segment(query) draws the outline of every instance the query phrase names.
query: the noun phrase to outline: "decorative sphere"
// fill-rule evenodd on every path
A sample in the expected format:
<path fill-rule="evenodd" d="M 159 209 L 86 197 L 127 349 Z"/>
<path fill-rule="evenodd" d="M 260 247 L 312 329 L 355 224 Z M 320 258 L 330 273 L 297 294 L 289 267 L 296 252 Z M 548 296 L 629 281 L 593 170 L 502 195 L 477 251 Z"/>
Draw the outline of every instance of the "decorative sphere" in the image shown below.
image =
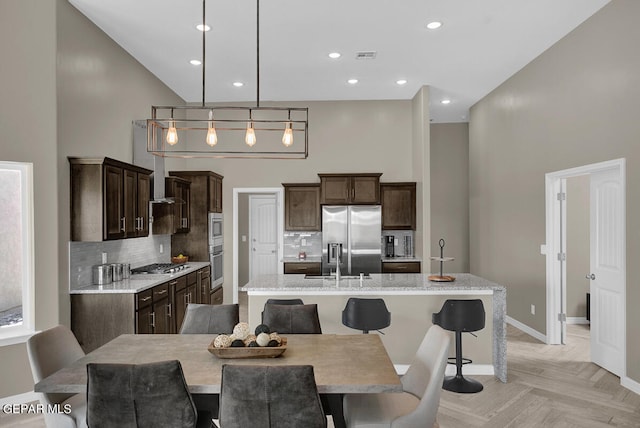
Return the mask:
<path fill-rule="evenodd" d="M 236 340 L 233 340 L 230 346 L 233 347 L 244 347 L 245 345 L 244 341 L 239 339 L 234 339 Z"/>
<path fill-rule="evenodd" d="M 259 346 L 255 340 L 250 342 L 249 342 L 247 346 L 248 347 L 259 347 Z"/>
<path fill-rule="evenodd" d="M 215 338 L 213 343 L 215 348 L 223 348 L 228 347 L 232 344 L 232 340 L 228 335 L 222 334 L 220 335 L 219 335 Z"/>
<path fill-rule="evenodd" d="M 280 346 L 282 342 L 282 338 L 275 332 L 270 334 L 270 340 L 274 340 L 277 342 L 277 346 Z"/>
<path fill-rule="evenodd" d="M 244 340 L 245 345 L 247 345 L 252 342 L 255 342 L 256 338 L 256 335 L 252 334 L 249 334 Z"/>
<path fill-rule="evenodd" d="M 267 345 L 269 347 L 278 347 L 279 345 L 278 341 L 272 339 L 272 340 L 269 341 Z"/>
<path fill-rule="evenodd" d="M 268 325 L 264 324 L 261 324 L 257 326 L 255 330 L 255 334 L 256 336 L 260 334 L 261 333 L 270 333 L 270 329 Z"/>
<path fill-rule="evenodd" d="M 262 347 L 267 346 L 270 340 L 271 340 L 269 334 L 265 333 L 259 333 L 261 334 L 257 335 L 256 341 L 258 345 Z"/>
<path fill-rule="evenodd" d="M 233 332 L 233 336 L 238 339 L 242 340 L 246 339 L 246 338 L 250 333 L 249 325 L 248 324 L 244 322 L 240 322 L 234 326 Z"/>

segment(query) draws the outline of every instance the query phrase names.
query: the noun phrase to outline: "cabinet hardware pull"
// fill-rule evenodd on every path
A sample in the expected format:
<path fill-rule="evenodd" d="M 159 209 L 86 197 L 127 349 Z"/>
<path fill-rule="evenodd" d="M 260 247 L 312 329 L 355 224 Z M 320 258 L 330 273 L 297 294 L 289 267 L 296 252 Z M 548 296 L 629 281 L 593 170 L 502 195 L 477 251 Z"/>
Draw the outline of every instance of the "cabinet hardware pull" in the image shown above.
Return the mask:
<path fill-rule="evenodd" d="M 160 291 L 157 293 L 160 295 L 167 293 L 167 289 L 164 289 Z"/>
<path fill-rule="evenodd" d="M 121 227 L 121 231 L 123 231 L 123 233 L 126 229 L 126 217 L 122 217 L 121 220 L 122 225 Z"/>
<path fill-rule="evenodd" d="M 150 325 L 155 328 L 155 312 L 151 312 L 150 315 Z"/>
<path fill-rule="evenodd" d="M 170 302 L 167 306 L 167 317 L 171 318 L 172 314 L 172 307 Z"/>
<path fill-rule="evenodd" d="M 172 281 L 168 284 L 172 285 L 176 285 L 177 284 L 177 280 L 173 280 L 175 281 Z"/>
<path fill-rule="evenodd" d="M 146 297 L 142 298 L 141 297 L 141 301 L 145 302 L 151 299 L 151 296 Z"/>
<path fill-rule="evenodd" d="M 189 301 L 189 296 L 190 295 L 186 294 L 184 296 L 184 302 L 185 306 L 188 305 Z"/>

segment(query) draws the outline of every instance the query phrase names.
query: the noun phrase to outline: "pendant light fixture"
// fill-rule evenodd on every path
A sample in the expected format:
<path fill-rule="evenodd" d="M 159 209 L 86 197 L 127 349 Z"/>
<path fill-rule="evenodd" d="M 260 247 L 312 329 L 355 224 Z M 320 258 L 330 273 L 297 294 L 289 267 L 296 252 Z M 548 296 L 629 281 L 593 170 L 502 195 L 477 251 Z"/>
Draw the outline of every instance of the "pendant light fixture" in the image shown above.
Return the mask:
<path fill-rule="evenodd" d="M 305 159 L 308 155 L 308 108 L 272 106 L 266 107 L 260 105 L 260 0 L 256 0 L 256 103 L 253 107 L 210 105 L 205 104 L 206 60 L 206 33 L 202 30 L 202 102 L 200 106 L 187 105 L 179 106 L 152 106 L 152 118 L 147 120 L 147 151 L 157 156 L 189 158 L 198 157 L 228 158 Z M 202 28 L 206 27 L 206 0 L 202 0 Z M 210 21 L 208 25 L 212 30 L 216 27 Z M 294 134 L 298 134 L 297 141 L 294 145 Z M 167 119 L 161 116 L 167 113 L 171 113 Z M 174 111 L 179 114 L 174 119 Z M 244 145 L 241 137 L 244 132 Z"/>

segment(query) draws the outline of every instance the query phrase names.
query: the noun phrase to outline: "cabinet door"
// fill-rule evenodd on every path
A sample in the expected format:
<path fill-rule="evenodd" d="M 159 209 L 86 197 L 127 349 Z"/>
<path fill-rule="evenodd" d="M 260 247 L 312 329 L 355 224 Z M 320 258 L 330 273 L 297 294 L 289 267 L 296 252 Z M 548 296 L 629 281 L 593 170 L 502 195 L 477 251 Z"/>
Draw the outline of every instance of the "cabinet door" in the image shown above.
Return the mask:
<path fill-rule="evenodd" d="M 170 308 L 168 296 L 164 298 L 153 302 L 152 322 L 153 332 L 155 334 L 167 334 L 171 333 L 170 328 L 170 319 L 169 312 Z"/>
<path fill-rule="evenodd" d="M 151 305 L 138 309 L 136 312 L 136 334 L 150 334 L 153 332 L 152 323 L 152 311 L 153 309 Z"/>
<path fill-rule="evenodd" d="M 107 240 L 124 238 L 125 234 L 123 223 L 123 169 L 115 166 L 105 165 L 103 170 L 104 186 L 104 229 L 103 238 Z"/>
<path fill-rule="evenodd" d="M 382 229 L 391 230 L 415 230 L 416 226 L 416 183 L 383 183 L 381 186 L 382 212 Z"/>
<path fill-rule="evenodd" d="M 353 176 L 351 179 L 351 192 L 350 203 L 355 204 L 380 204 L 380 190 L 379 177 L 371 176 Z"/>
<path fill-rule="evenodd" d="M 208 206 L 207 208 L 208 212 L 218 212 L 216 203 L 217 193 L 216 177 L 209 176 L 207 185 L 208 189 Z"/>
<path fill-rule="evenodd" d="M 173 311 L 175 323 L 175 333 L 179 332 L 185 315 L 187 303 L 187 292 L 186 288 L 182 288 L 175 291 L 173 301 Z"/>
<path fill-rule="evenodd" d="M 309 186 L 285 185 L 285 230 L 292 231 L 317 231 L 321 230 L 320 211 L 320 186 L 315 185 Z"/>
<path fill-rule="evenodd" d="M 284 264 L 284 274 L 296 274 L 317 275 L 321 275 L 321 262 L 289 262 Z"/>
<path fill-rule="evenodd" d="M 329 177 L 321 177 L 321 204 L 348 204 L 350 200 L 350 176 L 331 176 Z"/>
<path fill-rule="evenodd" d="M 151 188 L 150 187 L 150 175 L 139 173 L 137 175 L 137 197 L 136 220 L 136 236 L 140 237 L 149 236 L 149 205 Z"/>
<path fill-rule="evenodd" d="M 223 288 L 221 285 L 211 292 L 211 304 L 215 305 L 224 303 L 223 302 Z"/>
<path fill-rule="evenodd" d="M 131 170 L 123 169 L 123 222 L 125 237 L 132 237 L 136 236 L 138 223 L 136 214 L 137 206 L 137 191 L 138 187 L 137 178 L 137 173 Z"/>
<path fill-rule="evenodd" d="M 197 303 L 206 304 L 210 304 L 211 298 L 210 300 L 211 287 L 210 268 L 204 268 L 198 271 L 197 294 Z"/>
<path fill-rule="evenodd" d="M 176 182 L 176 196 L 180 200 L 175 204 L 176 212 L 176 216 L 177 224 L 176 233 L 185 233 L 189 232 L 190 204 L 190 187 L 189 183 L 181 182 Z"/>

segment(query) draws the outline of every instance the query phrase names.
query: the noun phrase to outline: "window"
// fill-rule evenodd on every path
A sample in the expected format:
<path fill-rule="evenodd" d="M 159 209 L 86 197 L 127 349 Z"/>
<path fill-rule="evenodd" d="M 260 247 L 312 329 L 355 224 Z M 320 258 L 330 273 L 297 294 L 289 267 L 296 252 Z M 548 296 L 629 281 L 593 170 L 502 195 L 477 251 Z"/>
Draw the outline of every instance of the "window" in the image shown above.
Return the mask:
<path fill-rule="evenodd" d="M 33 216 L 33 206 L 32 163 L 6 162 L 0 161 L 0 231 L 0 271 L 2 280 L 0 282 L 0 338 L 3 344 L 14 343 L 9 340 L 32 333 L 34 329 L 34 321 Z"/>

